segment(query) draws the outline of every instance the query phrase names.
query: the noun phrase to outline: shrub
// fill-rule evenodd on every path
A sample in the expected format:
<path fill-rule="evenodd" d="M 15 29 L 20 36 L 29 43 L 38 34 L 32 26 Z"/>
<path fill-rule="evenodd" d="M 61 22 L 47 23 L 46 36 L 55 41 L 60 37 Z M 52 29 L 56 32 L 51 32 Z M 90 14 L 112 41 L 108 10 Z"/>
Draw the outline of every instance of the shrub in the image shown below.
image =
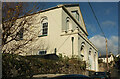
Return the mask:
<path fill-rule="evenodd" d="M 102 63 L 103 61 L 104 60 L 100 59 L 99 58 L 98 63 Z"/>
<path fill-rule="evenodd" d="M 62 55 L 63 54 L 59 55 L 61 58 L 61 60 L 52 60 L 40 58 L 37 57 L 37 59 L 35 56 L 31 57 L 33 56 L 26 57 L 28 56 L 21 56 L 13 54 L 2 54 L 3 58 L 2 56 L 3 60 L 2 61 L 3 72 L 2 70 L 3 74 L 3 78 L 7 79 L 5 78 L 15 77 L 32 77 L 32 75 L 37 74 L 58 73 L 63 73 L 61 74 L 70 73 L 75 73 L 76 71 L 79 72 L 82 70 L 85 70 L 86 68 L 86 62 L 81 61 L 76 58 L 70 58 L 67 56 L 62 57 Z M 26 78 L 22 78 L 24 79 Z"/>

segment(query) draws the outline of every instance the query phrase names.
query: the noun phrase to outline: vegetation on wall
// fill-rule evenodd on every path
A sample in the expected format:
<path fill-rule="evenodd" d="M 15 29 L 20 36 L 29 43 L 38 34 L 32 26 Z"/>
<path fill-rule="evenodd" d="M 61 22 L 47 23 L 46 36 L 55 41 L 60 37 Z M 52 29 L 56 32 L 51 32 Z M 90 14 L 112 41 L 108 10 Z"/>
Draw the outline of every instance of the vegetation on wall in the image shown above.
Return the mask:
<path fill-rule="evenodd" d="M 119 70 L 120 68 L 120 56 L 116 57 L 115 56 L 115 60 L 116 66 Z"/>
<path fill-rule="evenodd" d="M 39 16 L 34 16 L 34 18 L 31 16 L 27 16 L 30 15 L 31 15 L 31 13 L 37 12 L 37 11 L 42 9 L 42 5 L 41 7 L 39 2 L 39 8 L 37 3 L 29 3 L 25 2 L 27 3 L 19 2 L 3 2 L 2 5 L 2 28 L 1 26 L 2 32 L 2 52 L 5 53 L 15 53 L 17 52 L 19 54 L 24 53 L 28 53 L 25 51 L 31 50 L 33 48 L 32 45 L 33 42 L 37 41 L 38 34 L 37 36 L 36 34 L 38 33 L 34 33 L 33 28 L 31 27 L 35 27 L 33 25 L 33 21 L 37 21 L 34 19 Z M 30 6 L 33 5 L 32 7 Z M 31 45 L 31 49 L 30 47 Z M 29 46 L 29 50 L 28 48 Z M 25 49 L 27 50 L 24 50 Z"/>
<path fill-rule="evenodd" d="M 67 58 L 67 57 L 62 59 L 56 60 L 44 59 L 36 57 L 28 56 L 21 56 L 13 54 L 2 54 L 3 58 L 2 56 L 3 60 L 2 61 L 3 65 L 2 63 L 3 71 L 2 70 L 3 74 L 3 78 L 16 77 L 27 77 L 25 76 L 31 77 L 35 74 L 58 74 L 56 73 L 62 74 L 60 73 L 65 74 L 84 74 L 81 72 L 85 71 L 86 67 L 86 66 L 85 62 L 79 61 L 75 58 Z"/>
<path fill-rule="evenodd" d="M 100 59 L 99 58 L 98 63 L 102 63 L 103 61 L 104 60 Z"/>

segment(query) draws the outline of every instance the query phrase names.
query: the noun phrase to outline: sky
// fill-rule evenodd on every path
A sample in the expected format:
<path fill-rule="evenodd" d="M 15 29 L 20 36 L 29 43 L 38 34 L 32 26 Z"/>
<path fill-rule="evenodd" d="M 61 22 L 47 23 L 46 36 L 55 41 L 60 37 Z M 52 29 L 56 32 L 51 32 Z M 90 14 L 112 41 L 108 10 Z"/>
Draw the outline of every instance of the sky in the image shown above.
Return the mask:
<path fill-rule="evenodd" d="M 108 43 L 108 52 L 112 52 L 115 56 L 118 52 L 118 3 L 116 2 L 90 2 L 95 13 L 99 22 L 104 33 L 107 39 Z M 89 34 L 88 39 L 98 48 L 99 52 L 99 53 L 104 54 L 106 54 L 105 39 L 98 25 L 96 20 L 88 3 L 89 2 L 43 2 L 39 4 L 45 7 L 44 8 L 44 9 L 51 8 L 49 7 L 54 7 L 59 4 L 75 4 L 75 3 L 79 4 L 83 17 L 87 30 L 88 34 Z"/>

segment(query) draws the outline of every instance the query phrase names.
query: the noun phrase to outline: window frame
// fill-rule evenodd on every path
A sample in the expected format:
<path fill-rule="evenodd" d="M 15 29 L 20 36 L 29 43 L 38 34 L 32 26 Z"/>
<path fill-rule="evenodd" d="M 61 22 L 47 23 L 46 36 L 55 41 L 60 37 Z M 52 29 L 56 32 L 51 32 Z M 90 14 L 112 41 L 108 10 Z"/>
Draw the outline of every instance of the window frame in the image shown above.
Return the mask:
<path fill-rule="evenodd" d="M 47 53 L 47 51 L 45 50 L 39 50 L 38 53 L 40 55 L 46 55 Z M 40 53 L 41 52 L 43 53 Z"/>
<path fill-rule="evenodd" d="M 17 33 L 16 32 L 17 35 L 15 39 L 17 41 L 23 40 L 24 32 L 24 27 L 21 27 Z"/>
<path fill-rule="evenodd" d="M 45 16 L 41 18 L 40 23 L 40 35 L 37 37 L 47 36 L 48 35 L 48 18 Z M 43 25 L 46 24 L 47 24 L 47 25 Z"/>
<path fill-rule="evenodd" d="M 80 16 L 78 12 L 78 10 L 74 10 L 76 11 L 71 11 L 72 13 L 79 22 L 80 20 Z M 75 16 L 74 14 L 75 12 Z"/>
<path fill-rule="evenodd" d="M 48 34 L 48 22 L 44 22 L 46 23 L 42 23 L 42 35 L 47 35 Z M 43 25 L 46 24 L 47 24 L 47 25 Z"/>
<path fill-rule="evenodd" d="M 68 17 L 66 17 L 66 26 L 65 31 L 70 31 L 68 30 L 72 31 L 73 29 L 71 19 Z"/>
<path fill-rule="evenodd" d="M 89 55 L 93 54 L 92 53 L 92 48 L 90 48 L 89 51 Z"/>

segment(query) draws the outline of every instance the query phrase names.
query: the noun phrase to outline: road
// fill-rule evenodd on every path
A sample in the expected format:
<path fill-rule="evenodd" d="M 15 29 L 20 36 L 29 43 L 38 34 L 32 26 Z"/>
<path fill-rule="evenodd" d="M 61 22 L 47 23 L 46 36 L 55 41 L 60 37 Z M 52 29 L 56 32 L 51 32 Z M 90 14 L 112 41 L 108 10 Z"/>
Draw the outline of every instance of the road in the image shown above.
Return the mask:
<path fill-rule="evenodd" d="M 120 70 L 114 68 L 112 69 L 111 70 L 111 78 L 114 79 L 120 79 Z"/>
<path fill-rule="evenodd" d="M 2 78 L 2 53 L 0 51 L 0 79 Z"/>

